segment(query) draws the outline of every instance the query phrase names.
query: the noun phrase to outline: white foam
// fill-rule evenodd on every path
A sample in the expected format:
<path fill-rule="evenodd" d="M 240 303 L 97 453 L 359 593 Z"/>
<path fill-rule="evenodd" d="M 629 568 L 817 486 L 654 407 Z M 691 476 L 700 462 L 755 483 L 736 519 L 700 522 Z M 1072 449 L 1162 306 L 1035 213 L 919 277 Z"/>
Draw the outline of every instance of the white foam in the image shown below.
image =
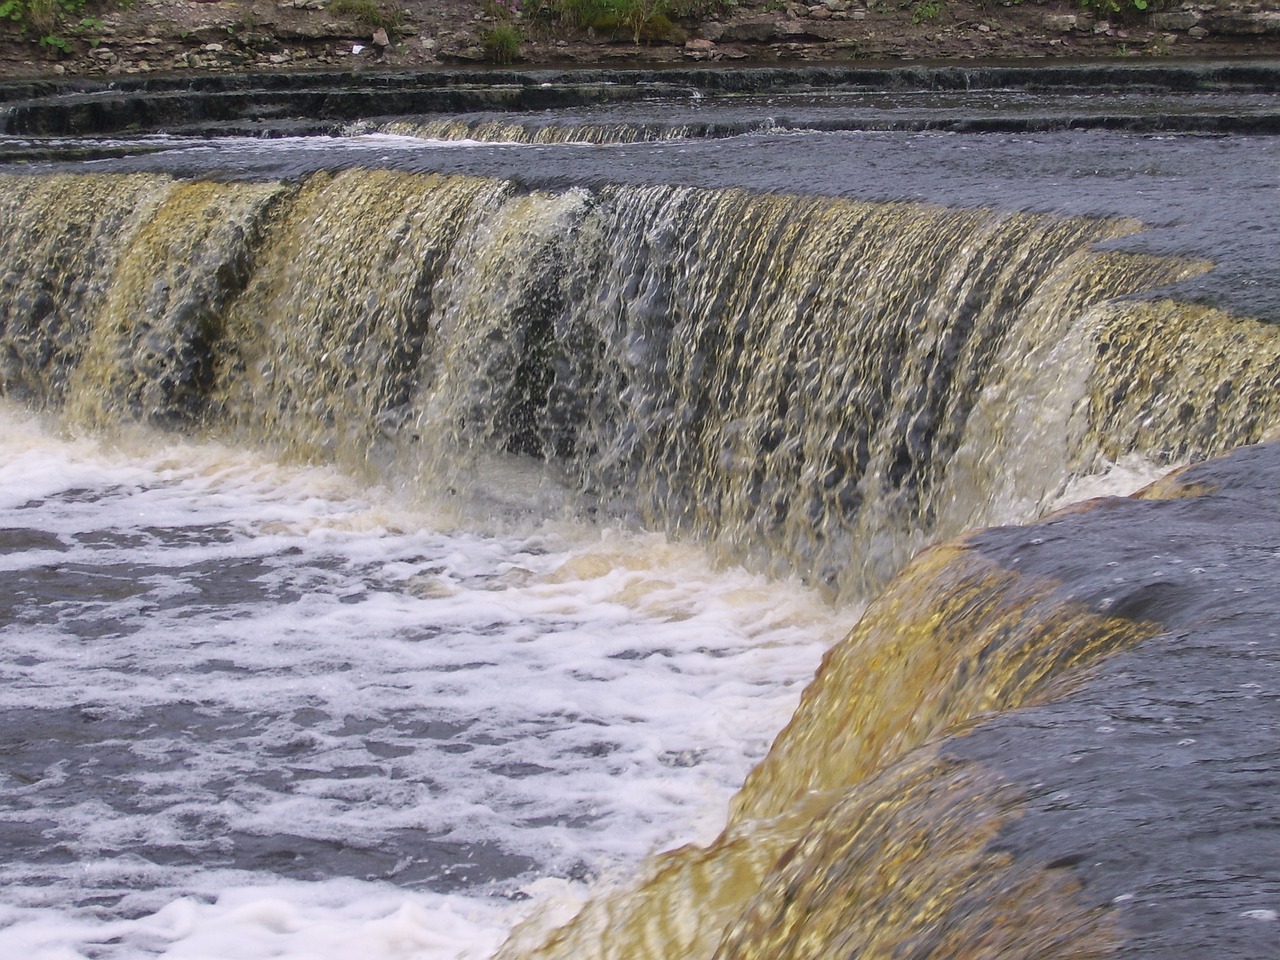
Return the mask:
<path fill-rule="evenodd" d="M 1104 463 L 1093 473 L 1073 478 L 1067 485 L 1063 492 L 1048 508 L 1050 512 L 1081 501 L 1103 497 L 1126 497 L 1154 482 L 1171 471 L 1175 465 L 1159 465 L 1135 455 L 1129 455 L 1114 463 Z"/>
<path fill-rule="evenodd" d="M 347 960 L 410 958 L 417 960 L 468 960 L 490 956 L 523 909 L 471 898 L 416 894 L 343 879 L 314 883 L 253 883 L 252 876 L 212 873 L 205 880 L 222 886 L 203 897 L 181 896 L 140 919 L 96 920 L 52 910 L 11 911 L 0 908 L 0 942 L 6 956 L 26 956 L 38 960 L 58 960 L 91 956 L 180 958 L 184 960 L 256 960 L 260 958 Z"/>
<path fill-rule="evenodd" d="M 323 469 L 282 465 L 244 451 L 151 437 L 115 446 L 61 438 L 31 416 L 0 408 L 0 530 L 30 530 L 49 541 L 0 554 L 0 569 L 17 586 L 15 615 L 0 626 L 0 714 L 84 724 L 92 746 L 47 747 L 43 768 L 0 779 L 0 827 L 37 829 L 69 859 L 19 855 L 0 867 L 0 955 L 45 957 L 486 957 L 553 879 L 625 870 L 650 851 L 712 836 L 722 825 L 729 797 L 790 715 L 821 654 L 855 620 L 797 587 L 713 566 L 702 552 L 658 538 L 556 522 L 501 536 L 446 529 L 427 511 Z M 432 879 L 432 844 L 444 844 L 465 870 L 470 858 L 510 858 L 519 880 L 451 891 L 448 870 Z M 245 837 L 316 856 L 317 870 L 244 869 Z M 534 901 L 502 899 L 532 882 Z M 330 862 L 353 865 L 349 877 L 324 872 Z M 575 886 L 562 878 L 552 888 L 558 898 Z"/>
<path fill-rule="evenodd" d="M 1247 919 L 1265 922 L 1275 922 L 1280 915 L 1276 910 L 1266 909 L 1254 909 L 1241 912 L 1240 916 Z"/>

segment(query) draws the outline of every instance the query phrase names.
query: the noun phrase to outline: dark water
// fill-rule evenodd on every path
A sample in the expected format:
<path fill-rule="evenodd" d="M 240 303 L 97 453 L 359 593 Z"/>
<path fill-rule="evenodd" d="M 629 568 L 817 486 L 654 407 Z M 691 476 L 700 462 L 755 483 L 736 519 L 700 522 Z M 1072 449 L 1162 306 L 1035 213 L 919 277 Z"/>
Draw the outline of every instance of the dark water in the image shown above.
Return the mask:
<path fill-rule="evenodd" d="M 1000 841 L 1008 850 L 1073 869 L 1089 904 L 1116 906 L 1127 938 L 1121 956 L 1197 958 L 1209 955 L 1264 960 L 1280 951 L 1276 914 L 1280 899 L 1280 611 L 1275 585 L 1280 577 L 1280 516 L 1259 494 L 1273 488 L 1278 450 L 1244 450 L 1222 465 L 1208 464 L 1189 475 L 1218 487 L 1208 500 L 1128 503 L 1039 527 L 1031 543 L 1020 532 L 995 530 L 978 538 L 979 548 L 1024 572 L 1063 579 L 1072 598 L 1103 610 L 1159 622 L 1163 632 L 1135 649 L 1101 662 L 1065 699 L 991 720 L 948 746 L 948 755 L 979 762 L 1025 790 L 1025 814 L 1006 825 Z"/>
<path fill-rule="evenodd" d="M 1104 131 L 1017 133 L 816 132 L 796 130 L 630 144 L 585 145 L 439 143 L 373 136 L 263 140 L 175 141 L 155 144 L 156 152 L 87 164 L 81 169 L 170 171 L 181 176 L 291 177 L 318 169 L 363 166 L 499 177 L 542 188 L 611 183 L 736 187 L 765 192 L 828 195 L 870 200 L 904 200 L 966 207 L 987 206 L 1038 212 L 1134 217 L 1149 227 L 1141 236 L 1118 242 L 1122 248 L 1211 259 L 1218 269 L 1179 288 L 1177 294 L 1269 320 L 1280 320 L 1280 271 L 1273 244 L 1280 207 L 1280 137 L 1113 133 Z M 757 119 L 767 128 L 770 105 L 762 105 Z M 36 163 L 21 169 L 68 169 Z"/>

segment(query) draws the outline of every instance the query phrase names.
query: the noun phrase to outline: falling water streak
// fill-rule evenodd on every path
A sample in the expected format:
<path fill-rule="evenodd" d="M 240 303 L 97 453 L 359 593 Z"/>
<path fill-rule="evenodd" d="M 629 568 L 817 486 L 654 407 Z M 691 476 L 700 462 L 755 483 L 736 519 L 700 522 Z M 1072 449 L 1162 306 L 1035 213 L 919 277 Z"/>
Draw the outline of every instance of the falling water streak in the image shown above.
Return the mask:
<path fill-rule="evenodd" d="M 213 393 L 226 418 L 242 432 L 290 446 L 296 456 L 334 460 L 348 469 L 363 470 L 382 421 L 407 402 L 432 331 L 434 290 L 442 262 L 450 258 L 459 233 L 498 203 L 505 185 L 492 181 L 361 171 L 309 177 L 288 210 L 275 222 L 259 255 L 261 262 L 243 294 L 231 305 L 226 322 L 228 354 L 220 359 L 220 379 Z"/>
<path fill-rule="evenodd" d="M 1128 453 L 1139 453 L 1162 465 L 1204 459 L 1240 445 L 1255 443 L 1280 437 L 1280 425 L 1273 406 L 1280 377 L 1280 341 L 1272 327 L 1204 306 L 1162 301 L 1154 303 L 1116 304 L 1105 307 L 1092 343 L 1096 356 L 1089 378 L 1088 421 L 1098 455 L 1113 461 Z"/>
<path fill-rule="evenodd" d="M 226 335 L 222 320 L 227 305 L 242 292 L 254 269 L 253 257 L 273 206 L 292 192 L 281 184 L 238 185 L 199 182 L 172 184 L 147 221 L 120 241 L 120 257 L 99 316 L 88 334 L 86 347 L 69 380 L 67 416 L 74 423 L 104 429 L 126 418 L 179 424 L 199 412 L 215 374 L 213 356 Z"/>
<path fill-rule="evenodd" d="M 42 178 L 6 178 L 0 197 L 0 244 L 3 298 L 0 303 L 0 386 L 6 394 L 40 406 L 59 407 L 64 399 L 68 378 L 80 361 L 86 340 L 113 278 L 115 264 L 126 248 L 125 242 L 150 216 L 168 192 L 168 179 L 143 176 L 85 178 L 67 175 Z"/>

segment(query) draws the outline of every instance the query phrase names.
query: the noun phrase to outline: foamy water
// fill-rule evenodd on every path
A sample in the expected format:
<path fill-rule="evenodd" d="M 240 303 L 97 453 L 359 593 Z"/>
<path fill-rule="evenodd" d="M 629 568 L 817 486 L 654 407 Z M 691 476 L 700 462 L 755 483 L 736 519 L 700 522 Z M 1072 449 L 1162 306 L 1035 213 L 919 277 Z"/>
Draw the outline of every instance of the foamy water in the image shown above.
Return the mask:
<path fill-rule="evenodd" d="M 323 469 L 286 466 L 247 452 L 153 436 L 110 444 L 60 437 L 28 414 L 0 408 L 0 675 L 0 840 L 0 955 L 39 958 L 448 958 L 488 956 L 517 921 L 536 910 L 567 910 L 593 887 L 625 874 L 647 853 L 717 833 L 730 795 L 788 718 L 822 651 L 851 626 L 857 611 L 831 609 L 802 589 L 734 570 L 717 570 L 700 551 L 655 537 L 562 522 L 525 522 L 500 534 L 451 529 L 432 511 Z"/>

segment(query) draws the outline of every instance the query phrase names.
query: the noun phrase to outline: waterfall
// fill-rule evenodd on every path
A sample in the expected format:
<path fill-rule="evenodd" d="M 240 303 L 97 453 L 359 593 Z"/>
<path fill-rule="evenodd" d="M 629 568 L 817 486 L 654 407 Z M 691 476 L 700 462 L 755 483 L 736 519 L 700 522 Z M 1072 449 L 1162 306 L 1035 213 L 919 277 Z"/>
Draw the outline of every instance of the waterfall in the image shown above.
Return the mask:
<path fill-rule="evenodd" d="M 300 184 L 186 182 L 154 175 L 7 177 L 2 388 L 98 426 L 129 419 L 190 424 L 363 470 L 395 469 L 425 487 L 456 488 L 460 466 L 479 449 L 542 457 L 553 474 L 611 513 L 712 544 L 728 558 L 780 576 L 798 575 L 835 597 L 866 596 L 923 545 L 978 525 L 1031 517 L 1059 494 L 1069 476 L 1134 450 L 1169 462 L 1259 440 L 1270 424 L 1276 351 L 1273 328 L 1177 304 L 1117 299 L 1203 271 L 1204 264 L 1093 249 L 1098 242 L 1140 229 L 1135 222 L 667 187 L 608 187 L 547 192 L 495 180 L 371 171 L 314 174 Z M 1193 371 L 1165 344 L 1192 329 L 1228 345 L 1199 353 Z M 1196 404 L 1204 376 L 1220 377 L 1234 406 Z"/>
<path fill-rule="evenodd" d="M 795 715 L 736 797 L 728 827 L 715 843 L 654 858 L 637 878 L 554 933 L 518 930 L 501 957 L 770 958 L 843 955 L 972 956 L 1102 956 L 1122 936 L 1068 878 L 997 850 L 994 841 L 1019 812 L 1014 790 L 980 764 L 948 754 L 938 739 L 995 712 L 1047 701 L 1075 671 L 1160 633 L 1141 591 L 1089 600 L 1052 574 L 1015 570 L 970 528 L 1037 518 L 1076 476 L 1133 453 L 1170 466 L 1277 437 L 1280 327 L 1157 296 L 1161 288 L 1210 268 L 1203 262 L 1118 251 L 1099 245 L 1142 229 L 1130 221 L 655 185 L 543 190 L 477 177 L 350 169 L 270 182 L 184 180 L 156 173 L 0 176 L 0 392 L 61 414 L 68 426 L 108 429 L 136 421 L 242 441 L 434 495 L 463 497 L 487 456 L 520 458 L 569 491 L 575 507 L 703 543 L 730 563 L 807 582 L 837 601 L 876 597 L 853 633 L 831 650 Z M 1055 522 L 1107 524 L 1101 508 L 1029 529 L 1019 550 Z M 1149 496 L 1194 496 L 1213 487 L 1172 481 Z"/>
<path fill-rule="evenodd" d="M 451 118 L 447 119 L 397 120 L 378 125 L 377 131 L 395 136 L 413 137 L 426 140 L 471 140 L 500 143 L 578 143 L 611 144 L 671 140 L 695 136 L 731 135 L 745 131 L 739 127 L 730 127 L 722 131 L 711 125 L 672 124 L 666 125 L 612 124 L 588 123 L 574 124 L 559 120 L 553 123 L 539 124 L 523 123 L 507 119 L 478 119 L 471 121 Z"/>

